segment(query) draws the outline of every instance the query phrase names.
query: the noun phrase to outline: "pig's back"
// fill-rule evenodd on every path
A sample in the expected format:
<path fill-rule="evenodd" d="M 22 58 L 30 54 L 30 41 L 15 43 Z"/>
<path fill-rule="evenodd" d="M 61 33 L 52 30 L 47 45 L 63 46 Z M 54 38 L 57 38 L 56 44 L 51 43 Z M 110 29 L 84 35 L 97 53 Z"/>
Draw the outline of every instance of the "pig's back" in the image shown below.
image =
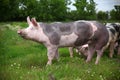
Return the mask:
<path fill-rule="evenodd" d="M 48 37 L 51 43 L 57 45 L 63 42 L 64 43 L 66 39 L 67 40 L 68 40 L 72 38 L 75 40 L 71 41 L 70 40 L 70 44 L 77 46 L 83 45 L 84 44 L 88 41 L 91 36 L 93 32 L 92 33 L 92 28 L 90 24 L 86 22 L 80 21 L 74 21 L 76 22 L 62 23 L 55 23 L 47 24 L 43 24 L 39 25 L 43 28 L 43 31 Z M 69 45 L 69 41 L 67 45 L 68 47 Z M 74 37 L 69 37 L 69 36 L 73 36 Z M 66 38 L 64 37 L 65 35 L 66 37 Z M 62 45 L 66 46 L 64 44 Z"/>

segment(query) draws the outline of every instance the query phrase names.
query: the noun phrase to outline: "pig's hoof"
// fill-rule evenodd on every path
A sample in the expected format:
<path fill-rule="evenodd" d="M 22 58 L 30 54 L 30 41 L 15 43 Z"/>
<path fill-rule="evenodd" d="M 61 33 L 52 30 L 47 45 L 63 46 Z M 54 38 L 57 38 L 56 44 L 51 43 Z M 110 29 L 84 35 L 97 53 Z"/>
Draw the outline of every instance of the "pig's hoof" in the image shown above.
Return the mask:
<path fill-rule="evenodd" d="M 60 60 L 61 59 L 57 59 L 58 63 Z"/>
<path fill-rule="evenodd" d="M 86 63 L 89 63 L 90 61 L 91 60 L 86 60 Z"/>
<path fill-rule="evenodd" d="M 46 64 L 46 67 L 51 66 L 51 64 Z"/>
<path fill-rule="evenodd" d="M 83 55 L 80 53 L 79 51 L 79 55 Z"/>
<path fill-rule="evenodd" d="M 52 63 L 53 62 L 49 61 L 48 60 L 47 65 L 51 65 Z"/>
<path fill-rule="evenodd" d="M 110 53 L 109 57 L 112 58 L 113 58 L 113 55 Z"/>
<path fill-rule="evenodd" d="M 95 62 L 95 65 L 98 65 L 98 62 Z"/>

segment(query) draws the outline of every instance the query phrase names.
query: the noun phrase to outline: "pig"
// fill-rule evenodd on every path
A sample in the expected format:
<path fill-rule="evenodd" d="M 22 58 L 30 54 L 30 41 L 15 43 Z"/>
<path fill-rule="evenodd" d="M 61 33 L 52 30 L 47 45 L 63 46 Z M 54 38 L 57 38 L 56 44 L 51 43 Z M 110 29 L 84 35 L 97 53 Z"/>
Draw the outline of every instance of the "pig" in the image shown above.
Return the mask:
<path fill-rule="evenodd" d="M 118 52 L 117 54 L 119 55 L 120 53 L 120 41 L 119 43 L 120 39 L 120 25 L 117 23 L 108 23 L 110 24 L 106 24 L 107 29 L 109 33 L 109 38 L 108 45 L 106 47 L 110 46 L 109 47 L 110 50 L 108 51 L 110 51 L 109 56 L 111 59 L 113 56 L 116 43 L 117 45 L 118 50 L 117 48 Z"/>
<path fill-rule="evenodd" d="M 29 19 L 31 18 L 27 17 L 27 22 L 29 26 L 25 29 L 21 29 L 17 31 L 18 34 L 25 39 L 26 39 L 38 42 L 39 43 L 41 43 L 46 46 L 47 50 L 47 54 L 48 58 L 47 65 L 51 65 L 54 58 L 58 59 L 59 54 L 58 52 L 58 48 L 63 47 L 74 47 L 81 46 L 85 44 L 88 44 L 89 46 L 88 51 L 88 55 L 86 61 L 86 62 L 90 62 L 95 51 L 96 49 L 97 53 L 97 58 L 95 64 L 98 64 L 98 62 L 102 54 L 102 48 L 107 44 L 108 40 L 109 37 L 108 32 L 104 25 L 96 21 L 77 21 L 64 23 L 60 22 L 62 23 L 38 23 L 35 18 Z"/>
<path fill-rule="evenodd" d="M 78 47 L 77 46 L 76 53 L 77 51 L 80 55 L 79 51 L 80 52 L 85 56 L 87 56 L 88 46 L 88 44 L 85 44 L 85 45 Z"/>
<path fill-rule="evenodd" d="M 78 55 L 84 54 L 82 55 L 87 56 L 88 46 L 88 44 L 86 44 L 81 46 L 75 47 L 69 47 L 69 51 L 71 59 L 73 57 L 73 53 L 74 49 L 77 51 L 75 52 L 80 54 Z"/>
<path fill-rule="evenodd" d="M 112 58 L 114 53 L 114 51 L 116 48 L 118 53 L 116 54 L 120 55 L 120 24 L 116 23 L 107 23 L 106 26 L 107 30 L 109 34 L 109 39 L 106 45 L 104 46 L 103 51 L 105 51 L 108 47 L 109 49 L 109 57 Z M 81 53 L 85 55 L 86 56 L 87 56 L 88 44 L 85 44 L 85 45 L 78 47 L 75 48 L 78 50 L 78 53 Z M 73 47 L 71 47 L 69 48 L 70 56 L 71 57 L 73 57 Z"/>

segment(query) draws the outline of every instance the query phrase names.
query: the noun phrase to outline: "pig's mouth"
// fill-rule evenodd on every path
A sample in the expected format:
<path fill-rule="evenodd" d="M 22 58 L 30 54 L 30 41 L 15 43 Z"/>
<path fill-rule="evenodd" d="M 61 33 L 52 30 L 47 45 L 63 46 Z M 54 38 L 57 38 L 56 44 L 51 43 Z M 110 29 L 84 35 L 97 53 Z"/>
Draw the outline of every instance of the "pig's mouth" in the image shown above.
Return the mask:
<path fill-rule="evenodd" d="M 23 38 L 25 38 L 25 35 L 21 34 L 23 35 L 19 35 Z"/>
<path fill-rule="evenodd" d="M 22 38 L 26 38 L 26 35 L 24 34 L 19 34 Z"/>
<path fill-rule="evenodd" d="M 29 39 L 26 35 L 19 35 L 24 39 L 30 40 Z"/>
<path fill-rule="evenodd" d="M 27 37 L 27 35 L 21 31 L 19 30 L 16 32 L 23 38 L 27 39 L 26 35 Z"/>
<path fill-rule="evenodd" d="M 19 34 L 22 38 L 27 39 L 26 34 Z"/>

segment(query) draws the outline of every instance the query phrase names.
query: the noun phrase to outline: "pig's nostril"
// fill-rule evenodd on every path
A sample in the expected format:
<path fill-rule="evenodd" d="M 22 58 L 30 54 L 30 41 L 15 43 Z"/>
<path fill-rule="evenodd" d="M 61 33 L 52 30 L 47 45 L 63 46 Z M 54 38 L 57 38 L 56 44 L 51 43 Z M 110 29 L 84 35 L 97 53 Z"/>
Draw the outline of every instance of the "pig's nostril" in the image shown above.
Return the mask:
<path fill-rule="evenodd" d="M 19 30 L 16 32 L 19 34 L 21 34 L 21 31 Z"/>

